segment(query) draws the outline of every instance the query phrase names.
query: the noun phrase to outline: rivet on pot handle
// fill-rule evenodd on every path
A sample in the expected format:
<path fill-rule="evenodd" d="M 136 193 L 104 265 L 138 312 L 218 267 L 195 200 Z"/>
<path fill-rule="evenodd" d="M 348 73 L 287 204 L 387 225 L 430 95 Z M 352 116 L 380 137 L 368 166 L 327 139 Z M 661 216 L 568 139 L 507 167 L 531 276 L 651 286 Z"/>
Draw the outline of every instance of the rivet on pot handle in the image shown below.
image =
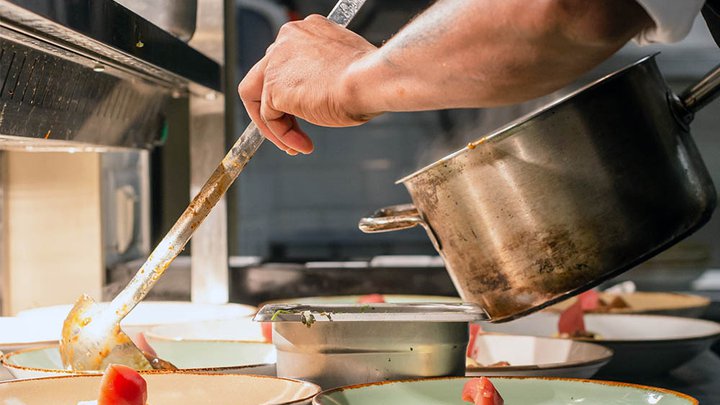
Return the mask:
<path fill-rule="evenodd" d="M 413 204 L 403 204 L 383 208 L 376 211 L 369 217 L 362 218 L 359 223 L 360 230 L 366 233 L 374 233 L 392 231 L 410 228 L 415 226 L 424 224 L 422 217 Z"/>
<path fill-rule="evenodd" d="M 720 95 L 720 65 L 718 65 L 693 85 L 685 90 L 679 97 L 675 98 L 675 107 L 679 109 L 678 114 L 683 123 L 687 125 L 693 120 L 695 113 Z"/>

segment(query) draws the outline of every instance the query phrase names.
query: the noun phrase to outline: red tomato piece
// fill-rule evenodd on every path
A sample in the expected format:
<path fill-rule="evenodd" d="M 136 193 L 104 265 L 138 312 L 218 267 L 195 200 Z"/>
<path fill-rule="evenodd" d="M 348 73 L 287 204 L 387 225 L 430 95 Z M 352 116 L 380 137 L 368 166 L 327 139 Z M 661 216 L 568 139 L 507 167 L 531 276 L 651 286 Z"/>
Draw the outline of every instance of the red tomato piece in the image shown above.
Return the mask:
<path fill-rule="evenodd" d="M 583 310 L 581 301 L 577 300 L 576 302 L 561 313 L 558 322 L 558 331 L 561 335 L 566 334 L 570 336 L 577 336 L 579 333 L 586 333 L 583 315 Z"/>
<path fill-rule="evenodd" d="M 595 290 L 589 290 L 579 295 L 578 299 L 581 303 L 582 310 L 586 312 L 591 311 L 597 310 L 600 304 L 600 297 L 599 293 Z"/>
<path fill-rule="evenodd" d="M 358 299 L 358 303 L 384 303 L 386 302 L 383 295 L 381 294 L 370 294 L 362 296 Z"/>
<path fill-rule="evenodd" d="M 466 356 L 475 359 L 477 353 L 477 349 L 475 348 L 475 344 L 477 337 L 477 335 L 483 333 L 483 331 L 480 325 L 476 323 L 470 323 L 469 328 L 469 340 L 467 348 Z"/>
<path fill-rule="evenodd" d="M 98 405 L 146 405 L 147 399 L 147 383 L 139 373 L 132 368 L 127 366 L 115 364 L 111 364 L 105 372 L 101 382 L 100 395 L 98 399 Z"/>
<path fill-rule="evenodd" d="M 475 405 L 504 405 L 504 401 L 503 399 L 489 379 L 485 377 L 471 379 L 465 383 L 462 393 L 462 400 L 473 403 Z"/>
<path fill-rule="evenodd" d="M 262 322 L 261 324 L 261 328 L 263 336 L 266 342 L 271 343 L 272 343 L 272 323 L 270 322 Z"/>

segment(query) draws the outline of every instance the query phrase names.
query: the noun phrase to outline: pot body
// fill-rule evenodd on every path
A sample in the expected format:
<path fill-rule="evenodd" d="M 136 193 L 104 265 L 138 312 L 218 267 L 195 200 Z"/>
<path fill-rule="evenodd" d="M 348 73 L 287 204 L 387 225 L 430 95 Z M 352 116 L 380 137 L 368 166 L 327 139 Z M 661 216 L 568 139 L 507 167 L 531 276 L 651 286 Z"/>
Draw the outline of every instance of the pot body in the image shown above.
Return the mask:
<path fill-rule="evenodd" d="M 407 378 L 447 376 L 461 376 L 465 374 L 465 357 L 468 341 L 468 322 L 412 322 L 365 321 L 361 322 L 317 322 L 308 327 L 299 322 L 273 322 L 273 342 L 277 350 L 277 377 L 297 378 L 313 382 L 326 389 L 341 386 Z"/>
<path fill-rule="evenodd" d="M 526 314 L 585 290 L 634 266 L 677 242 L 707 222 L 715 206 L 716 195 L 712 182 L 685 124 L 672 113 L 677 99 L 667 87 L 652 57 L 617 72 L 534 114 L 487 137 L 475 147 L 468 147 L 402 180 L 410 194 L 417 210 L 416 223 L 424 225 L 444 261 L 462 300 L 480 304 L 495 322 L 509 320 Z M 401 209 L 408 223 L 408 207 Z"/>

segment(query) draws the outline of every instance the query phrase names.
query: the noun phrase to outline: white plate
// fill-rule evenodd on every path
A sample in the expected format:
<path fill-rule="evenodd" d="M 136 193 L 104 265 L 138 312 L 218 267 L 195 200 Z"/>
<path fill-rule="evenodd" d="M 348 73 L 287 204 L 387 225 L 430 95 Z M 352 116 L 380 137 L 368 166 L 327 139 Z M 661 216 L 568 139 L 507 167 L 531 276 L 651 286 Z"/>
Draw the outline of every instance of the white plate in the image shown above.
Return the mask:
<path fill-rule="evenodd" d="M 180 341 L 152 341 L 151 345 L 156 351 L 159 357 L 170 362 L 183 371 L 222 373 L 227 374 L 253 374 L 274 375 L 276 358 L 275 348 L 272 344 L 260 343 Z M 76 374 L 63 368 L 58 348 L 54 346 L 25 349 L 5 354 L 1 364 L 17 378 L 36 378 Z M 101 372 L 97 371 L 89 374 L 96 374 Z"/>
<path fill-rule="evenodd" d="M 149 329 L 154 326 L 189 322 L 248 317 L 254 314 L 258 308 L 253 306 L 238 304 L 202 304 L 189 302 L 171 301 L 142 301 L 135 307 L 121 323 L 125 332 L 131 335 Z M 59 331 L 73 304 L 68 304 L 31 309 L 19 312 L 18 317 L 28 319 L 34 322 L 45 324 L 50 328 L 55 328 Z M 100 306 L 108 303 L 99 303 Z"/>
<path fill-rule="evenodd" d="M 588 314 L 584 317 L 587 330 L 599 334 L 601 338 L 593 341 L 614 351 L 614 357 L 599 373 L 608 375 L 660 374 L 673 369 L 692 359 L 710 347 L 713 342 L 720 337 L 720 324 L 710 321 L 689 318 L 654 315 Z M 556 335 L 559 314 L 540 312 L 511 322 L 495 324 L 485 323 L 481 325 L 484 331 L 510 334 L 552 337 Z"/>
<path fill-rule="evenodd" d="M 153 373 L 143 375 L 147 382 L 148 392 L 148 403 L 154 405 L 237 405 L 282 404 L 307 404 L 313 396 L 319 392 L 319 387 L 310 383 L 294 380 L 260 376 L 182 373 Z M 0 383 L 0 398 L 4 400 L 3 404 L 24 405 L 74 405 L 78 402 L 97 399 L 101 376 L 91 376 L 83 375 L 42 379 L 18 380 Z"/>
<path fill-rule="evenodd" d="M 176 340 L 199 341 L 249 341 L 264 342 L 265 338 L 263 336 L 260 322 L 254 322 L 250 317 L 234 319 L 198 322 L 156 326 L 147 331 L 144 335 L 150 340 Z"/>
<path fill-rule="evenodd" d="M 51 344 L 60 340 L 61 329 L 52 327 L 46 323 L 40 322 L 34 322 L 30 320 L 16 317 L 0 317 L 0 351 L 4 352 L 8 352 L 30 347 Z"/>
<path fill-rule="evenodd" d="M 477 367 L 468 367 L 465 375 L 490 376 L 538 376 L 576 378 L 590 378 L 604 365 L 612 358 L 612 351 L 600 345 L 566 339 L 557 339 L 525 336 L 484 334 L 477 336 L 474 342 L 474 346 L 476 354 L 473 359 L 482 365 L 489 365 L 500 362 L 509 362 L 510 366 L 489 367 L 485 366 Z"/>

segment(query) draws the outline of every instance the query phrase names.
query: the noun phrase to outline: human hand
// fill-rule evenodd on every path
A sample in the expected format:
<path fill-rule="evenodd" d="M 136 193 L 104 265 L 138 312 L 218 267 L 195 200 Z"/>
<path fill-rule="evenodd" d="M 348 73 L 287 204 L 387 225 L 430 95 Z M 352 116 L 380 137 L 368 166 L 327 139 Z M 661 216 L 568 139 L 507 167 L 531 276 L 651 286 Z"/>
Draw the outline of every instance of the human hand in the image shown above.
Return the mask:
<path fill-rule="evenodd" d="M 248 73 L 238 86 L 238 92 L 246 109 L 262 134 L 281 149 L 292 155 L 313 152 L 313 142 L 299 126 L 295 116 L 317 125 L 335 127 L 355 126 L 366 122 L 378 113 L 364 111 L 354 91 L 353 72 L 361 67 L 363 57 L 378 49 L 358 35 L 318 15 L 312 15 L 303 20 L 287 23 L 281 29 L 276 40 L 268 49 L 265 55 Z"/>

